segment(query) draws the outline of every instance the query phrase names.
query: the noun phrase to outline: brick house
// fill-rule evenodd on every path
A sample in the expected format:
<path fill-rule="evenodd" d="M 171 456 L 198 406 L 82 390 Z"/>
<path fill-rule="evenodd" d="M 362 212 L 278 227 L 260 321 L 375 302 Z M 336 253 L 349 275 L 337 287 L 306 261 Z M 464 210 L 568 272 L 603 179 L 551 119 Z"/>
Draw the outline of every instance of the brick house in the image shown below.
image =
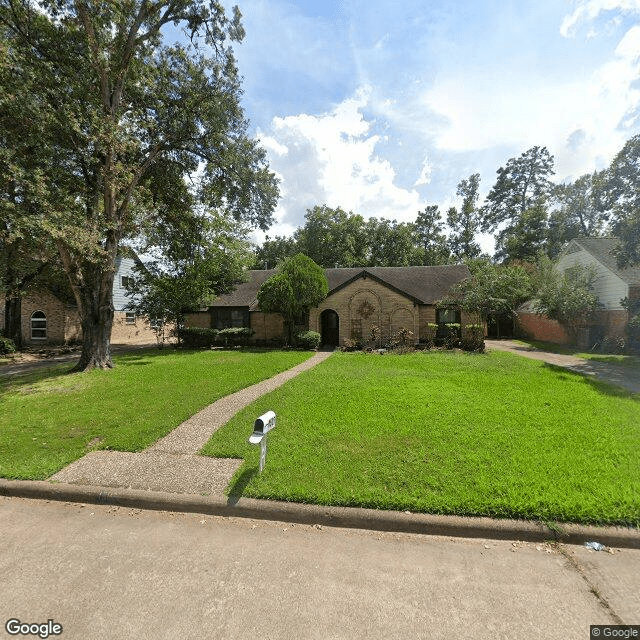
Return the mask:
<path fill-rule="evenodd" d="M 80 341 L 82 334 L 79 316 L 76 306 L 67 302 L 73 298 L 69 293 L 54 292 L 41 289 L 34 289 L 23 296 L 21 303 L 21 328 L 23 344 L 30 347 L 71 343 Z M 111 343 L 138 344 L 155 342 L 156 338 L 148 320 L 126 309 L 129 299 L 126 294 L 126 279 L 134 277 L 134 267 L 139 260 L 137 256 L 131 257 L 117 256 L 115 265 L 116 271 L 113 286 L 114 319 L 111 337 Z M 3 303 L 0 307 L 0 330 L 5 326 L 5 309 Z"/>
<path fill-rule="evenodd" d="M 584 346 L 594 344 L 603 337 L 624 337 L 629 315 L 620 302 L 625 298 L 636 299 L 640 297 L 640 267 L 618 268 L 615 252 L 620 240 L 613 238 L 578 238 L 569 242 L 563 251 L 556 266 L 559 271 L 563 272 L 577 265 L 594 268 L 596 277 L 593 289 L 602 305 L 589 326 L 585 328 L 581 341 Z M 518 309 L 518 324 L 520 333 L 533 339 L 563 344 L 568 344 L 570 340 L 563 328 L 555 321 L 534 312 L 533 305 L 530 301 Z"/>
<path fill-rule="evenodd" d="M 447 294 L 451 286 L 471 275 L 465 265 L 450 266 L 378 267 L 325 269 L 330 292 L 318 307 L 311 309 L 308 318 L 301 319 L 299 330 L 309 329 L 322 334 L 322 344 L 332 346 L 343 345 L 345 340 L 367 339 L 374 324 L 380 328 L 383 341 L 402 328 L 412 331 L 416 340 L 426 336 L 428 323 L 460 322 L 466 325 L 474 320 L 454 309 L 437 309 L 436 303 Z M 254 340 L 261 342 L 282 338 L 284 331 L 283 321 L 281 315 L 261 312 L 257 302 L 257 293 L 261 285 L 271 276 L 275 274 L 275 270 L 249 271 L 249 281 L 239 285 L 232 293 L 219 296 L 208 309 L 186 315 L 186 326 L 207 328 L 250 327 L 255 331 Z"/>

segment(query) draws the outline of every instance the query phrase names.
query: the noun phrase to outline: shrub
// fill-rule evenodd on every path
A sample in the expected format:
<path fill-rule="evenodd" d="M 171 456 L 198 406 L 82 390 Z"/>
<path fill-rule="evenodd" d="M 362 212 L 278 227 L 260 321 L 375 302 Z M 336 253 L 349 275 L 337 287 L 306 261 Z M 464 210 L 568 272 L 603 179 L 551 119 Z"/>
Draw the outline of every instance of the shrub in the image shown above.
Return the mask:
<path fill-rule="evenodd" d="M 17 352 L 15 344 L 11 339 L 1 336 L 0 337 L 0 355 L 5 355 Z"/>
<path fill-rule="evenodd" d="M 461 325 L 458 323 L 445 323 L 446 332 L 443 338 L 443 344 L 446 349 L 452 349 L 459 345 L 460 339 L 460 329 Z"/>
<path fill-rule="evenodd" d="M 214 345 L 219 332 L 215 329 L 205 328 L 187 327 L 189 328 L 180 328 L 176 330 L 176 334 L 182 345 L 188 348 L 201 348 L 210 347 Z"/>
<path fill-rule="evenodd" d="M 354 351 L 358 349 L 359 345 L 357 341 L 355 340 L 345 338 L 343 342 L 343 346 L 341 347 L 341 351 L 346 352 Z"/>
<path fill-rule="evenodd" d="M 480 324 L 470 324 L 463 327 L 461 338 L 461 346 L 465 351 L 480 352 L 484 352 L 485 348 L 484 335 L 484 327 Z"/>
<path fill-rule="evenodd" d="M 626 331 L 629 341 L 629 345 L 632 350 L 636 351 L 640 351 L 640 313 L 631 318 L 627 326 Z"/>
<path fill-rule="evenodd" d="M 225 345 L 223 346 L 244 346 L 248 345 L 252 336 L 254 335 L 255 331 L 247 327 L 233 327 L 227 328 L 218 331 L 217 339 Z"/>
<path fill-rule="evenodd" d="M 423 328 L 422 335 L 420 342 L 428 349 L 432 349 L 435 345 L 437 332 L 438 330 L 438 325 L 434 323 L 429 323 Z"/>
<path fill-rule="evenodd" d="M 374 347 L 379 345 L 381 336 L 381 328 L 376 325 L 372 325 L 370 329 L 370 341 Z"/>
<path fill-rule="evenodd" d="M 317 332 L 313 331 L 300 332 L 302 333 L 297 334 L 296 339 L 297 345 L 304 349 L 316 349 L 320 346 L 321 338 L 321 334 Z"/>

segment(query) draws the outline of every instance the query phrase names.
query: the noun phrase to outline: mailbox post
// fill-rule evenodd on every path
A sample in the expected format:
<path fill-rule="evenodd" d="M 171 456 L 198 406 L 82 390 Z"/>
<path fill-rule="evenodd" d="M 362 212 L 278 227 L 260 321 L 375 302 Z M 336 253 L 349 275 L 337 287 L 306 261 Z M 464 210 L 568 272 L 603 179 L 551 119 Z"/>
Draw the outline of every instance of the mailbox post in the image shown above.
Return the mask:
<path fill-rule="evenodd" d="M 272 411 L 268 411 L 257 419 L 255 420 L 253 432 L 249 438 L 249 442 L 252 444 L 260 444 L 261 446 L 259 469 L 260 474 L 262 472 L 266 463 L 267 445 L 267 436 L 269 431 L 275 427 L 276 423 L 276 414 Z"/>

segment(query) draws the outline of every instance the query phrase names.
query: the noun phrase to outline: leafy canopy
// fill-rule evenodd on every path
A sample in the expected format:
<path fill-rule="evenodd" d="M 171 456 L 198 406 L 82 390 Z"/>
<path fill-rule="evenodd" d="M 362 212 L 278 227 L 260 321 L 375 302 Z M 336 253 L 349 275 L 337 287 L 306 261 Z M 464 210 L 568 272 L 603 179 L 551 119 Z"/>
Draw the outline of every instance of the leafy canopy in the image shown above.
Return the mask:
<path fill-rule="evenodd" d="M 295 256 L 287 259 L 281 264 L 277 273 L 266 280 L 260 288 L 257 295 L 258 303 L 261 311 L 280 313 L 283 317 L 290 341 L 293 328 L 297 319 L 324 300 L 328 292 L 328 283 L 323 269 L 310 258 L 301 253 Z"/>

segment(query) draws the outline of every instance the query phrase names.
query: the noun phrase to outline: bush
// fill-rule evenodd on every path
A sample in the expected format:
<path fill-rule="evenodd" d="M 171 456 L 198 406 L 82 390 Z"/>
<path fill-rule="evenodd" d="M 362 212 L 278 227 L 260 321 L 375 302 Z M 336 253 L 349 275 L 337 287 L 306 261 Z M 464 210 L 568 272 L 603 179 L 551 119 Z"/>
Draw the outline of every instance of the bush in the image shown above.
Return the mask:
<path fill-rule="evenodd" d="M 201 348 L 210 347 L 215 344 L 219 332 L 215 329 L 190 327 L 177 329 L 176 334 L 182 345 L 188 348 Z"/>
<path fill-rule="evenodd" d="M 300 332 L 296 337 L 296 341 L 297 345 L 304 349 L 316 349 L 320 346 L 321 338 L 321 334 L 317 332 L 312 331 Z"/>
<path fill-rule="evenodd" d="M 247 327 L 232 327 L 230 328 L 226 328 L 218 331 L 217 340 L 227 346 L 247 346 L 249 343 L 251 338 L 255 333 L 255 331 Z"/>
<path fill-rule="evenodd" d="M 443 344 L 446 349 L 452 349 L 459 345 L 460 341 L 460 329 L 461 325 L 458 323 L 446 323 L 445 325 L 446 331 L 443 337 Z"/>
<path fill-rule="evenodd" d="M 636 351 L 640 351 L 640 313 L 631 318 L 627 326 L 626 331 L 629 341 L 629 345 L 632 350 Z"/>
<path fill-rule="evenodd" d="M 343 346 L 341 347 L 341 351 L 346 352 L 354 351 L 359 349 L 359 344 L 356 340 L 348 339 L 345 338 L 343 342 Z"/>
<path fill-rule="evenodd" d="M 431 349 L 435 346 L 437 333 L 438 329 L 438 325 L 434 323 L 429 323 L 423 328 L 422 335 L 420 341 L 427 349 Z"/>
<path fill-rule="evenodd" d="M 17 352 L 15 344 L 11 339 L 4 337 L 0 336 L 0 355 L 5 355 Z"/>
<path fill-rule="evenodd" d="M 461 338 L 461 346 L 463 350 L 474 352 L 484 352 L 485 348 L 484 335 L 484 327 L 480 324 L 470 324 L 463 327 Z"/>

